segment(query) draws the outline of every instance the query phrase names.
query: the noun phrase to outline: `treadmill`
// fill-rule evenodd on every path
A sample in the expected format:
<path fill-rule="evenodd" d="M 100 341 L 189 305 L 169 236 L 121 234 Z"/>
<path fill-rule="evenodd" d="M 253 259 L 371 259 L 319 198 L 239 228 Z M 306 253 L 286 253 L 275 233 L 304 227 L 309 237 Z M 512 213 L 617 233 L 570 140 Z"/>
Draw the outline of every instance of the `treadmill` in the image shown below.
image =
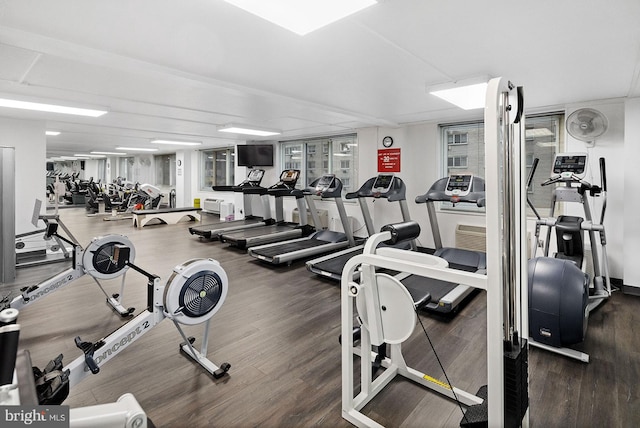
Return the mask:
<path fill-rule="evenodd" d="M 260 186 L 262 180 L 265 172 L 263 169 L 251 169 L 248 174 L 246 179 L 238 185 L 234 186 L 212 186 L 213 191 L 231 191 L 239 193 L 243 193 L 243 202 L 245 213 L 245 219 L 228 222 L 219 221 L 215 223 L 190 227 L 189 230 L 190 234 L 209 239 L 218 239 L 218 235 L 214 232 L 224 228 L 225 230 L 233 226 L 251 227 L 252 225 L 257 226 L 273 221 L 271 217 L 268 197 L 263 197 L 263 217 L 254 216 L 252 212 L 251 194 L 266 195 L 266 189 Z"/>
<path fill-rule="evenodd" d="M 477 273 L 486 273 L 486 253 L 456 248 L 443 247 L 436 214 L 435 202 L 451 202 L 455 205 L 459 203 L 472 203 L 479 207 L 483 207 L 485 203 L 485 182 L 481 177 L 476 177 L 471 174 L 458 174 L 440 179 L 433 184 L 427 193 L 416 197 L 416 203 L 426 205 L 435 245 L 434 255 L 447 260 L 450 268 Z M 474 288 L 464 285 L 414 275 L 400 274 L 395 276 L 409 289 L 422 290 L 430 294 L 430 302 L 421 308 L 442 313 L 451 313 L 468 296 L 474 292 Z"/>
<path fill-rule="evenodd" d="M 355 192 L 348 193 L 345 199 L 353 199 L 357 198 L 362 212 L 366 228 L 369 236 L 374 235 L 375 231 L 372 218 L 367 205 L 366 198 L 385 199 L 391 202 L 398 202 L 404 223 L 410 221 L 409 211 L 406 199 L 406 187 L 403 180 L 393 174 L 385 173 L 369 179 Z M 340 282 L 343 269 L 349 259 L 362 253 L 364 245 L 359 245 L 351 248 L 307 261 L 306 266 L 309 271 Z M 412 240 L 408 243 L 401 243 L 406 248 L 417 249 L 415 242 Z"/>
<path fill-rule="evenodd" d="M 275 185 L 267 189 L 267 195 L 275 197 L 276 219 L 275 223 L 246 229 L 228 231 L 219 234 L 220 241 L 225 242 L 233 246 L 240 248 L 246 248 L 259 245 L 302 237 L 306 237 L 315 231 L 314 227 L 307 224 L 307 211 L 304 201 L 305 197 L 303 191 L 295 188 L 297 182 L 300 174 L 300 170 L 286 170 L 281 173 L 280 181 Z M 300 223 L 288 222 L 284 221 L 283 197 L 295 197 L 300 216 Z"/>
<path fill-rule="evenodd" d="M 294 260 L 334 251 L 349 246 L 354 247 L 355 243 L 341 196 L 343 184 L 334 174 L 326 174 L 312 182 L 309 188 L 303 191 L 315 225 L 320 226 L 320 220 L 315 205 L 314 196 L 319 196 L 324 199 L 333 199 L 337 206 L 340 219 L 345 232 L 339 232 L 328 230 L 318 230 L 308 237 L 303 237 L 286 241 L 250 247 L 248 251 L 250 255 L 264 261 L 274 264 L 288 263 L 290 265 Z"/>

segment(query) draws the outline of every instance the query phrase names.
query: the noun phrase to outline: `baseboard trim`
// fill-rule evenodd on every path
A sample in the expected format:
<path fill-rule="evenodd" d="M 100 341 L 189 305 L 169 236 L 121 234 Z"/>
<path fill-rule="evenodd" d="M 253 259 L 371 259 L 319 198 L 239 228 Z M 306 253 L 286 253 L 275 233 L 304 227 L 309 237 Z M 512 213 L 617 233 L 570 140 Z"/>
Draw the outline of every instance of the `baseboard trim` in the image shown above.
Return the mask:
<path fill-rule="evenodd" d="M 636 296 L 640 296 L 640 287 L 636 286 L 628 285 L 622 285 L 621 288 L 623 294 Z"/>

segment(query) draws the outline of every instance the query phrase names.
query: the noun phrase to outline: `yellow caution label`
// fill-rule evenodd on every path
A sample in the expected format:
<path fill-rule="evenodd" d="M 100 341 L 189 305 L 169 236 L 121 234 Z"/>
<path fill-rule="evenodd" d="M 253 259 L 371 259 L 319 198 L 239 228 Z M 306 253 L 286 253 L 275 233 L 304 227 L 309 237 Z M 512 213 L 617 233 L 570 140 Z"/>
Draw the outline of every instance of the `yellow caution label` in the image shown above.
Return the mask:
<path fill-rule="evenodd" d="M 450 385 L 446 383 L 434 378 L 426 374 L 422 377 L 426 380 L 439 386 L 450 390 L 452 389 Z"/>

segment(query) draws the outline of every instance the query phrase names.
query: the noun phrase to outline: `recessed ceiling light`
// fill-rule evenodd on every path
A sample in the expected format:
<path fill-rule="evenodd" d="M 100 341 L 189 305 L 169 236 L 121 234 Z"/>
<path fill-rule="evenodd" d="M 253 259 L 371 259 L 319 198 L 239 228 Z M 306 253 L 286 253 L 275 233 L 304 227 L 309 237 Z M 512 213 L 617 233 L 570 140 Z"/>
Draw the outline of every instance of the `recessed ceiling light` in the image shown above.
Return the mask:
<path fill-rule="evenodd" d="M 61 132 L 59 131 L 47 131 L 46 130 L 45 135 L 50 136 L 56 136 L 60 135 Z"/>
<path fill-rule="evenodd" d="M 227 2 L 259 17 L 300 35 L 304 35 L 348 16 L 377 3 L 375 0 L 274 0 L 267 1 L 262 0 L 224 0 Z"/>
<path fill-rule="evenodd" d="M 107 113 L 107 111 L 72 107 L 23 101 L 0 98 L 0 107 L 4 107 L 21 109 L 39 111 L 57 113 L 76 115 L 94 117 L 98 117 Z"/>
<path fill-rule="evenodd" d="M 127 147 L 117 147 L 114 149 L 119 150 L 139 151 L 141 151 L 154 152 L 159 150 L 155 148 L 145 148 Z"/>
<path fill-rule="evenodd" d="M 169 145 L 178 145 L 191 146 L 202 145 L 202 143 L 200 142 L 177 141 L 169 140 L 152 140 L 151 143 Z"/>
<path fill-rule="evenodd" d="M 464 86 L 458 86 L 447 89 L 432 91 L 430 93 L 455 105 L 465 110 L 484 108 L 486 97 L 487 82 L 483 82 Z"/>
<path fill-rule="evenodd" d="M 112 152 L 94 151 L 89 152 L 92 154 L 103 155 L 111 155 L 122 156 L 127 154 L 128 153 L 116 152 Z"/>
<path fill-rule="evenodd" d="M 277 135 L 281 134 L 281 131 L 277 130 L 258 127 L 250 125 L 227 124 L 223 126 L 218 129 L 219 132 L 233 133 L 240 134 L 258 136 L 270 136 Z"/>

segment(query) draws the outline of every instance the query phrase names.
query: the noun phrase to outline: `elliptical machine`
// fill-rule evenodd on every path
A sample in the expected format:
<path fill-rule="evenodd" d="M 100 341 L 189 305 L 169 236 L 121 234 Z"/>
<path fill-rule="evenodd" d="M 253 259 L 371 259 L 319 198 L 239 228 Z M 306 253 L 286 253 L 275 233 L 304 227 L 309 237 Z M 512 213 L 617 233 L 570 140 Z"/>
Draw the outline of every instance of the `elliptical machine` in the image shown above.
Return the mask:
<path fill-rule="evenodd" d="M 534 256 L 528 263 L 529 317 L 529 343 L 534 346 L 564 355 L 588 363 L 590 355 L 567 347 L 585 341 L 589 313 L 611 296 L 611 289 L 606 248 L 606 236 L 603 224 L 606 208 L 606 171 L 604 158 L 599 159 L 601 186 L 593 185 L 585 180 L 588 163 L 587 153 L 558 153 L 555 157 L 552 170 L 552 176 L 540 185 L 545 186 L 558 183 L 565 184 L 554 188 L 549 218 L 542 218 L 527 198 L 528 203 L 538 218 L 536 223 Z M 584 211 L 584 217 L 564 215 L 554 217 L 558 202 L 580 203 Z M 599 222 L 594 222 L 591 213 L 589 198 L 602 197 L 602 206 Z M 589 236 L 593 275 L 588 274 L 584 237 L 586 231 Z M 547 226 L 543 257 L 535 257 L 542 226 Z M 556 236 L 557 252 L 549 257 L 553 229 Z M 530 185 L 539 159 L 535 159 L 529 179 Z"/>

